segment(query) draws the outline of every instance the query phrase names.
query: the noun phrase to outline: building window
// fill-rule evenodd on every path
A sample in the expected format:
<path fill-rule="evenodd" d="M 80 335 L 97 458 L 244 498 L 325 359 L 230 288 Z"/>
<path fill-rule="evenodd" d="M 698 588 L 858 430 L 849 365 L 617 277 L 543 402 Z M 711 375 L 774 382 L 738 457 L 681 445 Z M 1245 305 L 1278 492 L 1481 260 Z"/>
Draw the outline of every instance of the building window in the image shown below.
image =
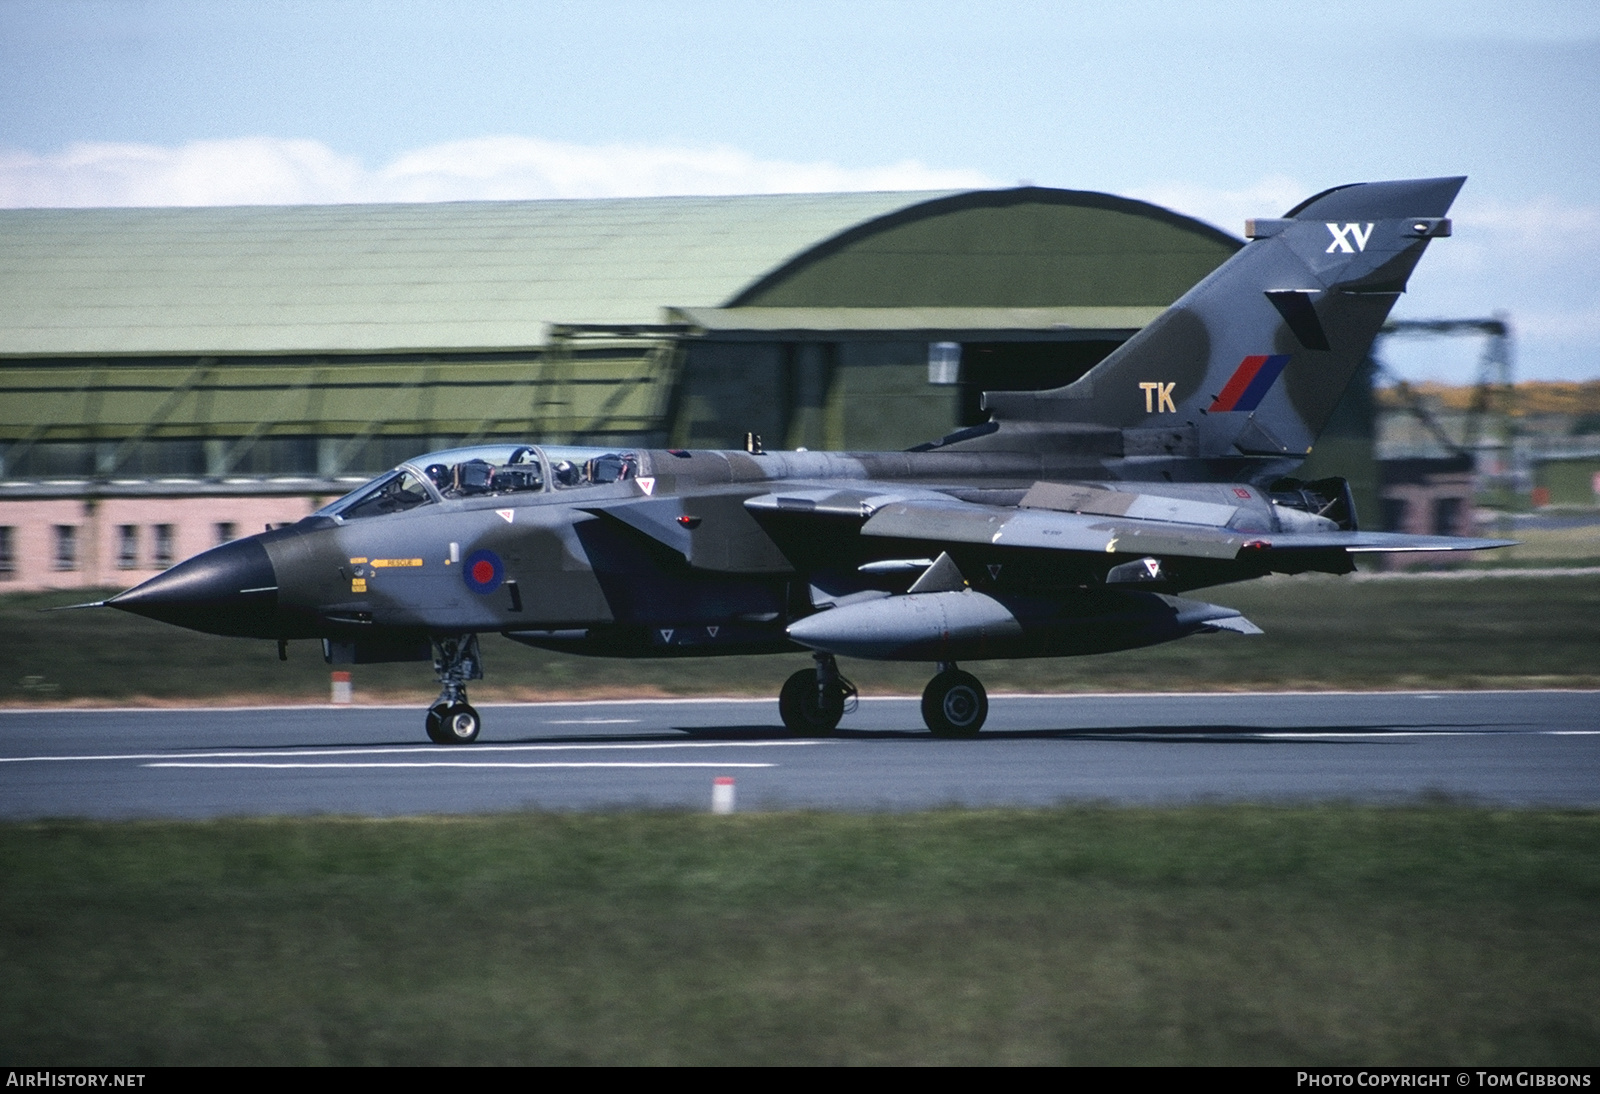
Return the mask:
<path fill-rule="evenodd" d="M 9 580 L 13 578 L 15 570 L 14 539 L 14 528 L 10 526 L 0 526 L 0 580 Z"/>
<path fill-rule="evenodd" d="M 228 543 L 235 539 L 237 535 L 236 524 L 232 522 L 218 522 L 214 526 L 216 544 L 220 545 Z"/>
<path fill-rule="evenodd" d="M 174 557 L 174 526 L 170 524 L 159 524 L 154 526 L 154 546 L 153 561 L 155 566 L 159 568 L 166 568 L 172 565 Z"/>
<path fill-rule="evenodd" d="M 137 568 L 139 561 L 139 544 L 138 525 L 120 525 L 119 531 L 117 565 L 121 569 L 132 569 Z"/>
<path fill-rule="evenodd" d="M 78 569 L 78 530 L 76 526 L 58 525 L 54 527 L 55 535 L 55 545 L 54 568 L 58 571 L 70 571 Z"/>
<path fill-rule="evenodd" d="M 954 342 L 935 342 L 928 345 L 928 383 L 935 385 L 955 385 L 960 383 L 961 344 Z"/>
<path fill-rule="evenodd" d="M 1463 499 L 1456 497 L 1443 497 L 1434 499 L 1433 508 L 1433 534 L 1444 536 L 1460 535 L 1459 525 L 1463 506 Z"/>

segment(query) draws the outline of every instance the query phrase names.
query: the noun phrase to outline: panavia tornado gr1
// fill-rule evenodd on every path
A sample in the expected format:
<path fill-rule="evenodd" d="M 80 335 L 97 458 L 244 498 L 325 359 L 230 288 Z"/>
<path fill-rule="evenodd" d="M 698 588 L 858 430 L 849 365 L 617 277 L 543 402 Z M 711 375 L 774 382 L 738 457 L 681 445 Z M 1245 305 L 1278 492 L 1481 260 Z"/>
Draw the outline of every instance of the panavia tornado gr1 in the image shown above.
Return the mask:
<path fill-rule="evenodd" d="M 428 736 L 442 745 L 475 741 L 482 725 L 466 687 L 482 675 L 479 635 L 492 632 L 533 647 L 623 658 L 810 652 L 814 665 L 789 676 L 779 698 L 783 723 L 797 735 L 831 733 L 855 695 L 835 657 L 923 661 L 936 666 L 921 703 L 926 726 L 938 736 L 975 735 L 988 714 L 985 689 L 958 661 L 1105 653 L 1214 632 L 1260 633 L 1236 611 L 1188 597 L 1192 590 L 1278 573 L 1349 573 L 1358 552 L 1479 551 L 1505 542 L 1362 531 L 1345 480 L 1295 478 L 1430 240 L 1451 234 L 1446 214 L 1464 178 L 1347 184 L 1315 195 L 1277 219 L 1251 221 L 1248 245 L 1080 379 L 1055 391 L 986 393 L 988 421 L 904 452 L 881 453 L 577 449 L 511 443 L 431 453 L 407 462 L 301 521 L 207 551 L 106 602 L 112 607 L 218 635 L 320 640 L 330 663 L 430 661 L 443 689 L 425 717 Z"/>

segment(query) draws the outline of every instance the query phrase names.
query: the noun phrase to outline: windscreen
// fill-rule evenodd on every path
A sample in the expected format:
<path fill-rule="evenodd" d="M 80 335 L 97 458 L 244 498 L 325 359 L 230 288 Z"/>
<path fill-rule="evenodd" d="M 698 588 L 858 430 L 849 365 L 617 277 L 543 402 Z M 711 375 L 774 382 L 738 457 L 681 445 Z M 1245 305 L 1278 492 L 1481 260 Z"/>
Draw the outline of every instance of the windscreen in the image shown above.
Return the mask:
<path fill-rule="evenodd" d="M 406 511 L 434 501 L 435 497 L 415 472 L 402 468 L 385 474 L 335 502 L 317 511 L 313 516 L 336 516 L 346 521 Z"/>
<path fill-rule="evenodd" d="M 591 447 L 547 447 L 527 445 L 485 445 L 434 452 L 414 458 L 312 514 L 350 520 L 402 511 L 440 499 L 539 493 L 549 489 L 568 490 L 607 485 L 635 478 L 640 468 L 638 453 Z"/>

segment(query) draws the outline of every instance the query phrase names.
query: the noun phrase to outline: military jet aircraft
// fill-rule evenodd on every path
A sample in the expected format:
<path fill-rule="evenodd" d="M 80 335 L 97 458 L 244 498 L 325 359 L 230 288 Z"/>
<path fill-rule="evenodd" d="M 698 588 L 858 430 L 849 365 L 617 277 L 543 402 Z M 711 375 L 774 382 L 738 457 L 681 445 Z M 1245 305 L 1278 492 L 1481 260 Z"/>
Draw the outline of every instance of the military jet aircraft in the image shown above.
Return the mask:
<path fill-rule="evenodd" d="M 525 444 L 461 448 L 412 459 L 299 522 L 211 549 L 106 602 L 109 606 L 210 633 L 278 639 L 321 638 L 330 663 L 432 661 L 442 692 L 425 717 L 428 736 L 438 744 L 475 741 L 482 721 L 467 699 L 467 683 L 482 677 L 478 635 L 495 632 L 532 647 L 628 658 L 810 651 L 815 665 L 792 674 L 779 695 L 782 722 L 797 735 L 831 733 L 855 695 L 835 656 L 932 662 L 937 667 L 921 702 L 925 724 L 937 736 L 975 735 L 988 714 L 985 688 L 958 661 L 1103 653 L 1220 631 L 1260 633 L 1235 610 L 1182 596 L 1195 589 L 1279 573 L 1349 573 L 1359 552 L 1464 551 L 1506 545 L 1501 541 L 1362 532 L 1346 481 L 1294 479 L 1430 240 L 1451 234 L 1447 213 L 1463 177 L 1344 185 L 1313 196 L 1280 218 L 1249 222 L 1245 247 L 1079 380 L 1054 391 L 986 393 L 989 421 L 900 453 L 765 452 L 753 437 L 745 451 L 575 449 Z"/>

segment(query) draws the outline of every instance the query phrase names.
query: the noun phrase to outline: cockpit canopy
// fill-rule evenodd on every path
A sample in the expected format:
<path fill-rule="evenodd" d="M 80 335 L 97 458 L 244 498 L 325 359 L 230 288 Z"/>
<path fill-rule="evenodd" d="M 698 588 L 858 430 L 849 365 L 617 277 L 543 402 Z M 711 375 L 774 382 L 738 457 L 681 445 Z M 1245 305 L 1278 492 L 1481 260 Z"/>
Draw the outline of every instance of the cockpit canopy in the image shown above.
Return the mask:
<path fill-rule="evenodd" d="M 635 478 L 640 468 L 637 453 L 596 448 L 550 447 L 527 445 L 486 445 L 435 452 L 411 459 L 313 514 L 347 521 L 409 510 L 418 506 L 449 499 L 524 494 L 602 486 Z"/>

